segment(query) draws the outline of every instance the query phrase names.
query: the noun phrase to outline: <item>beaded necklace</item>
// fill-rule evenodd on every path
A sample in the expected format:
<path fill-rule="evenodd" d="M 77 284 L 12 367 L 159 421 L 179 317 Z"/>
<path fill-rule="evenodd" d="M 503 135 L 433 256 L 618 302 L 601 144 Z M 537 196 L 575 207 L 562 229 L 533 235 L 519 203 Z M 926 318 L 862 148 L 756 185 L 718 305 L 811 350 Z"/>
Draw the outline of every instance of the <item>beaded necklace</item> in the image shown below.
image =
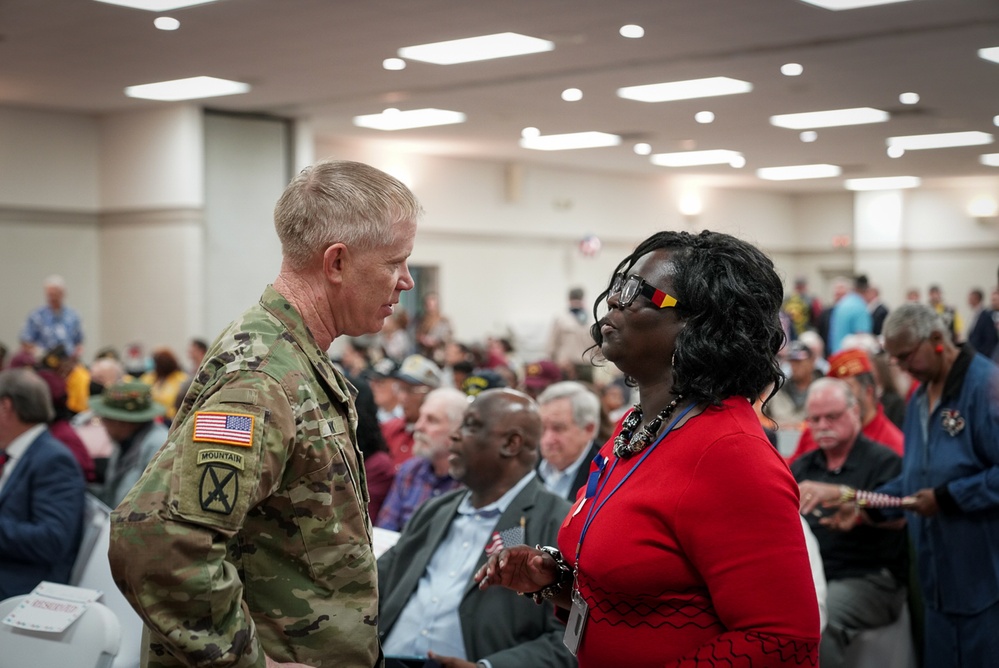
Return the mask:
<path fill-rule="evenodd" d="M 656 438 L 663 423 L 671 417 L 683 396 L 677 396 L 661 411 L 639 432 L 635 433 L 636 428 L 641 424 L 643 413 L 641 406 L 636 404 L 623 423 L 621 432 L 615 437 L 613 449 L 615 455 L 619 458 L 628 458 L 642 451 Z"/>

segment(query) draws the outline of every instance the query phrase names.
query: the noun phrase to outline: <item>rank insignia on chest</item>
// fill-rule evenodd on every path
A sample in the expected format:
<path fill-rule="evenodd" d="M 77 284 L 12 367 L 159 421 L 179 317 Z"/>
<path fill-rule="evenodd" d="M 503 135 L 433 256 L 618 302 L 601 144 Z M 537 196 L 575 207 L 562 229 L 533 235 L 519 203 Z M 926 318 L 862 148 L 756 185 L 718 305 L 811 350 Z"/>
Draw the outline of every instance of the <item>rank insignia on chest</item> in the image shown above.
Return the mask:
<path fill-rule="evenodd" d="M 254 421 L 255 419 L 253 415 L 202 411 L 196 413 L 192 441 L 201 442 L 219 443 L 244 447 L 251 447 L 253 439 Z"/>
<path fill-rule="evenodd" d="M 956 409 L 946 409 L 942 411 L 941 420 L 943 429 L 952 437 L 960 433 L 965 427 L 965 420 Z"/>
<path fill-rule="evenodd" d="M 199 488 L 199 499 L 202 510 L 228 515 L 232 513 L 238 494 L 238 480 L 237 469 L 232 466 L 214 463 L 205 465 Z"/>

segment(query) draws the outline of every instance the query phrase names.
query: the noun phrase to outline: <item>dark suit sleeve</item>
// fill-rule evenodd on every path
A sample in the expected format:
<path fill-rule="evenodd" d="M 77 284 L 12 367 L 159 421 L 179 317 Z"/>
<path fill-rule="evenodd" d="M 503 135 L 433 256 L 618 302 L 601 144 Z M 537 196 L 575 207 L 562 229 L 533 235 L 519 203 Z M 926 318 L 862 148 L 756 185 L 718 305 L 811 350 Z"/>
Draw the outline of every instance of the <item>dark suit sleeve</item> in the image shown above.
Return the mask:
<path fill-rule="evenodd" d="M 541 625 L 537 637 L 520 643 L 508 649 L 478 658 L 487 660 L 496 668 L 574 668 L 578 664 L 563 642 L 565 626 L 555 615 L 554 608 L 549 602 L 536 611 L 541 614 Z M 540 534 L 533 534 L 529 528 L 527 539 L 528 544 L 557 545 L 557 535 L 561 524 L 571 507 L 568 501 L 545 493 L 529 515 L 528 526 L 542 526 Z M 524 605 L 535 606 L 531 598 L 520 598 Z"/>
<path fill-rule="evenodd" d="M 67 450 L 36 464 L 27 472 L 30 477 L 24 485 L 18 485 L 18 490 L 8 490 L 15 493 L 23 488 L 30 496 L 22 503 L 28 507 L 27 519 L 0 512 L 0 553 L 9 558 L 33 563 L 52 564 L 63 561 L 77 548 L 84 501 L 85 483 L 78 464 Z M 35 462 L 21 461 L 19 465 L 27 466 Z"/>

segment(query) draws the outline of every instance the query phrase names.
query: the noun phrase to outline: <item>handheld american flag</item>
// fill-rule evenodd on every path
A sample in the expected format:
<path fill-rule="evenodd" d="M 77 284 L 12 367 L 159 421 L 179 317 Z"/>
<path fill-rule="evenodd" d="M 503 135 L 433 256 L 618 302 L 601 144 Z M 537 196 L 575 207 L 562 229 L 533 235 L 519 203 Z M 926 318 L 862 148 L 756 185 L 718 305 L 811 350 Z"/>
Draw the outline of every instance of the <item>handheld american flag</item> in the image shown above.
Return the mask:
<path fill-rule="evenodd" d="M 500 531 L 494 531 L 486 545 L 485 552 L 489 557 L 508 546 L 523 545 L 525 538 L 523 525 L 516 526 Z"/>

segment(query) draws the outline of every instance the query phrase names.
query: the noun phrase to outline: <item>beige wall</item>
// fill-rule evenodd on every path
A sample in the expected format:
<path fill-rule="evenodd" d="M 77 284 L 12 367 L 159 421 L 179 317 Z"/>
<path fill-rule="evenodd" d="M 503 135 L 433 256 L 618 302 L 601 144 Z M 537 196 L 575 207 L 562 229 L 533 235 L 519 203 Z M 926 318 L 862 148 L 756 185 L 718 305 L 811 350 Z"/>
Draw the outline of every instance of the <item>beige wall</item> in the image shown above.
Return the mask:
<path fill-rule="evenodd" d="M 860 238 L 853 193 L 792 194 L 746 190 L 700 190 L 704 211 L 692 219 L 678 214 L 677 202 L 686 185 L 677 179 L 592 173 L 534 165 L 400 153 L 389 143 L 345 144 L 311 140 L 304 123 L 288 141 L 313 149 L 315 158 L 332 156 L 367 161 L 408 180 L 428 211 L 419 231 L 413 263 L 439 267 L 441 301 L 462 339 L 472 340 L 510 328 L 536 345 L 571 285 L 582 285 L 592 298 L 604 287 L 615 264 L 640 240 L 657 229 L 720 229 L 752 241 L 770 253 L 785 279 L 806 275 L 819 295 L 828 296 L 828 281 L 836 274 L 855 270 L 868 273 L 890 305 L 900 301 L 907 286 L 940 282 L 949 301 L 963 309 L 968 288 L 994 284 L 999 256 L 999 224 L 978 222 L 964 214 L 965 201 L 984 187 L 999 195 L 997 182 L 929 187 L 904 193 L 901 238 L 895 248 L 864 244 L 835 249 L 834 237 Z M 42 302 L 41 280 L 50 273 L 63 273 L 69 283 L 69 302 L 83 314 L 90 355 L 100 346 L 140 340 L 148 346 L 167 344 L 182 352 L 190 336 L 214 337 L 223 321 L 246 306 L 276 274 L 279 253 L 270 223 L 272 206 L 297 157 L 275 156 L 274 128 L 245 128 L 247 143 L 258 163 L 241 191 L 258 196 L 242 210 L 204 192 L 218 178 L 205 171 L 205 148 L 229 131 L 212 128 L 198 108 L 180 105 L 102 118 L 0 108 L 0 169 L 0 279 L 7 288 L 0 295 L 0 340 L 12 345 L 28 311 Z M 598 257 L 583 257 L 577 249 L 580 238 L 595 233 L 604 243 Z M 240 231 L 251 236 L 251 245 L 233 245 Z M 224 177 L 227 152 L 216 160 Z M 229 194 L 241 192 L 238 180 Z M 246 155 L 230 160 L 246 164 Z"/>

